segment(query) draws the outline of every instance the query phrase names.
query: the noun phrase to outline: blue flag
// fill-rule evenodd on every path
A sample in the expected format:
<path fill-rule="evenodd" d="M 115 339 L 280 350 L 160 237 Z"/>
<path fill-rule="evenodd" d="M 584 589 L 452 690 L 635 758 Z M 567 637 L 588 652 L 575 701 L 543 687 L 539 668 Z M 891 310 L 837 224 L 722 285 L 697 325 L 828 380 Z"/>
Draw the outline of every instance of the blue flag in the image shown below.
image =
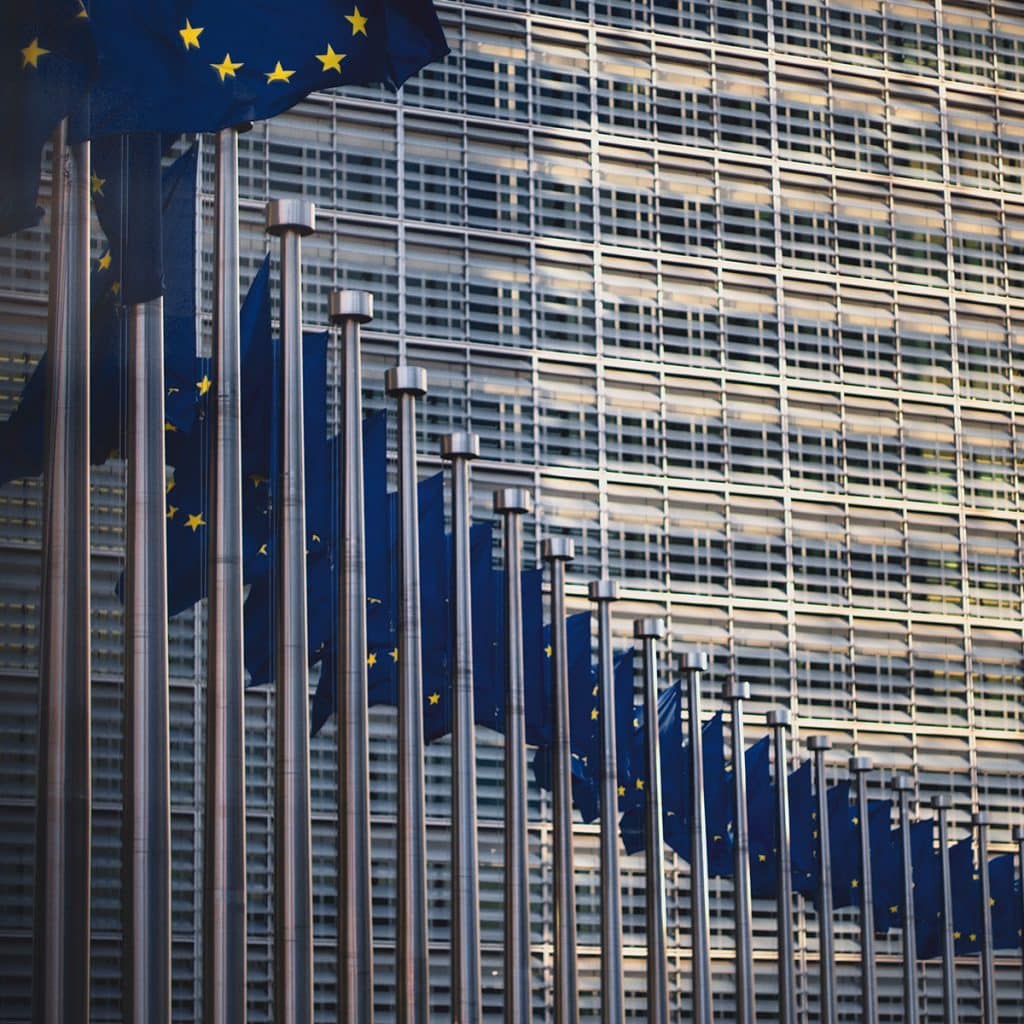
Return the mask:
<path fill-rule="evenodd" d="M 1018 949 L 1021 943 L 1022 913 L 1019 881 L 1015 879 L 1015 856 L 1011 854 L 1004 854 L 991 859 L 989 863 L 989 873 L 991 896 L 991 908 L 994 949 Z"/>
<path fill-rule="evenodd" d="M 953 845 L 949 851 L 953 917 L 953 927 L 955 951 L 957 955 L 968 955 L 979 951 L 982 927 L 981 918 L 981 886 L 979 874 L 974 868 L 973 837 L 968 836 Z"/>
<path fill-rule="evenodd" d="M 0 8 L 0 139 L 0 236 L 37 225 L 43 213 L 37 206 L 42 149 L 58 123 L 77 108 L 94 72 L 95 57 L 90 23 L 77 0 L 7 0 Z"/>
<path fill-rule="evenodd" d="M 790 812 L 790 838 L 793 890 L 807 897 L 813 897 L 817 890 L 819 873 L 816 850 L 817 844 L 817 813 L 811 778 L 811 762 L 806 760 L 788 777 Z"/>
<path fill-rule="evenodd" d="M 939 956 L 941 951 L 942 886 L 940 858 L 934 847 L 933 831 L 934 825 L 932 820 L 914 822 L 911 826 L 911 846 L 914 890 L 913 891 L 917 951 L 919 959 L 930 959 Z"/>
<path fill-rule="evenodd" d="M 725 759 L 723 714 L 720 710 L 709 721 L 703 731 L 704 791 L 708 840 L 708 869 L 710 877 L 732 877 L 734 869 L 732 851 L 733 840 L 732 833 L 732 783 Z"/>
<path fill-rule="evenodd" d="M 753 898 L 774 898 L 777 888 L 777 855 L 776 790 L 771 777 L 770 762 L 770 736 L 764 736 L 744 752 L 747 781 L 747 812 L 751 891 Z"/>
<path fill-rule="evenodd" d="M 891 803 L 887 800 L 871 800 L 869 804 L 869 834 L 873 889 L 873 907 L 876 932 L 884 932 L 901 927 L 903 900 L 902 849 L 902 829 L 891 829 Z"/>
<path fill-rule="evenodd" d="M 859 901 L 858 889 L 861 883 L 860 842 L 860 824 L 856 806 L 850 803 L 850 780 L 842 780 L 827 791 L 829 814 L 829 846 L 832 874 L 832 896 L 834 909 L 857 906 Z"/>
<path fill-rule="evenodd" d="M 93 137 L 135 131 L 210 132 L 249 121 L 267 119 L 285 111 L 313 91 L 382 81 L 398 88 L 410 75 L 449 52 L 431 0 L 297 0 L 290 4 L 266 0 L 150 0 L 141 6 L 134 0 L 93 0 L 90 7 L 98 56 L 98 72 L 90 96 L 90 124 L 82 130 Z"/>

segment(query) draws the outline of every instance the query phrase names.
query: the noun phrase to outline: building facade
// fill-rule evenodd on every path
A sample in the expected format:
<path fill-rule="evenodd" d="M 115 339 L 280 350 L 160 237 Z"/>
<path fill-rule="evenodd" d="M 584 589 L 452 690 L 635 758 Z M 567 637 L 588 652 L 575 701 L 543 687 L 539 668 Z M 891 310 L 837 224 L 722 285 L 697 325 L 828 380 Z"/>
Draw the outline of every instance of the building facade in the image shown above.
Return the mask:
<path fill-rule="evenodd" d="M 1010 826 L 1021 821 L 1024 675 L 1021 416 L 1024 405 L 1024 11 L 1015 0 L 511 0 L 438 4 L 453 54 L 393 96 L 380 88 L 319 95 L 241 138 L 243 284 L 267 249 L 262 210 L 268 198 L 300 194 L 318 203 L 318 233 L 305 244 L 305 320 L 326 324 L 328 292 L 341 285 L 373 291 L 377 317 L 363 332 L 366 406 L 384 408 L 383 371 L 401 357 L 430 371 L 419 446 L 425 472 L 437 468 L 439 435 L 464 426 L 480 433 L 484 458 L 474 467 L 476 517 L 490 517 L 490 490 L 508 483 L 532 488 L 538 510 L 527 540 L 528 563 L 542 531 L 571 533 L 579 554 L 569 574 L 572 610 L 586 607 L 586 581 L 605 573 L 625 588 L 613 617 L 618 646 L 630 644 L 634 616 L 667 615 L 673 653 L 695 645 L 711 655 L 704 700 L 713 711 L 729 678 L 749 679 L 748 741 L 762 735 L 766 709 L 789 707 L 800 757 L 807 734 L 831 734 L 836 778 L 853 752 L 873 756 L 872 795 L 883 794 L 896 771 L 913 773 L 922 794 L 953 793 L 953 838 L 964 836 L 972 809 L 991 811 L 993 851 L 1010 850 Z M 41 481 L 0 488 L 0 879 L 0 1021 L 29 1019 Z M 115 461 L 94 472 L 94 1021 L 118 1021 L 122 615 L 113 589 L 123 561 L 124 465 Z M 174 975 L 175 1019 L 199 1021 L 203 606 L 171 622 Z M 269 692 L 247 696 L 251 1022 L 271 1020 L 273 712 Z M 0 240 L 0 415 L 9 412 L 45 341 L 46 235 L 42 230 Z M 384 708 L 373 713 L 372 790 L 377 1005 L 381 1022 L 390 1020 L 394 941 L 395 717 Z M 318 1020 L 334 1020 L 334 736 L 333 724 L 312 744 Z M 501 1008 L 501 738 L 479 734 L 484 995 L 490 1021 Z M 433 1005 L 437 1021 L 448 1017 L 448 743 L 427 750 Z M 530 785 L 535 1020 L 551 1020 L 552 941 L 550 800 Z M 577 827 L 577 874 L 584 1020 L 599 1019 L 597 833 Z M 641 856 L 622 861 L 629 1020 L 644 1021 L 644 871 Z M 676 1020 L 690 1019 L 687 865 L 669 855 L 670 981 Z M 712 947 L 717 1020 L 734 1020 L 730 887 L 713 881 Z M 773 906 L 754 903 L 759 1020 L 776 1020 Z M 859 1019 L 856 913 L 836 915 L 841 1019 Z M 802 1020 L 817 1020 L 817 919 L 801 905 L 798 948 Z M 211 328 L 212 147 L 201 162 L 204 334 Z M 898 935 L 881 941 L 881 1020 L 902 1020 Z M 1022 993 L 1019 956 L 999 959 L 1000 1019 L 1016 1014 Z M 959 963 L 960 1021 L 980 1019 L 977 959 Z M 939 1010 L 938 963 L 919 969 L 930 1013 Z"/>

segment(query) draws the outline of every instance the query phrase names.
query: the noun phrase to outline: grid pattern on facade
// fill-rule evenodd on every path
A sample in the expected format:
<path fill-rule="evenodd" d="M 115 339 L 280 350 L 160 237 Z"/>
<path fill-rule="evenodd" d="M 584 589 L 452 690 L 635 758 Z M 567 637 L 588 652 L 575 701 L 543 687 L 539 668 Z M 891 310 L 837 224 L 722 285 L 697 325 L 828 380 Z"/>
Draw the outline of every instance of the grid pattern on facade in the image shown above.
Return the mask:
<path fill-rule="evenodd" d="M 328 292 L 341 285 L 372 289 L 378 314 L 365 331 L 366 404 L 383 407 L 382 372 L 401 354 L 431 373 L 419 445 L 427 469 L 435 469 L 438 436 L 464 424 L 482 435 L 476 513 L 490 516 L 489 490 L 510 482 L 534 489 L 540 530 L 573 534 L 579 555 L 569 574 L 572 608 L 585 606 L 585 581 L 603 572 L 621 579 L 626 596 L 615 612 L 616 641 L 625 646 L 635 614 L 668 614 L 674 649 L 698 644 L 712 655 L 705 696 L 712 709 L 727 678 L 750 680 L 749 739 L 760 736 L 766 707 L 789 705 L 800 735 L 830 732 L 839 757 L 856 751 L 876 758 L 875 789 L 895 770 L 914 772 L 923 791 L 955 791 L 954 837 L 962 836 L 971 808 L 992 811 L 994 849 L 1005 850 L 1021 803 L 1022 665 L 1021 399 L 1024 395 L 1024 19 L 1016 3 L 899 0 L 639 0 L 441 4 L 452 56 L 393 96 L 373 88 L 319 96 L 241 138 L 243 274 L 247 281 L 265 250 L 261 205 L 272 196 L 302 193 L 320 206 L 319 233 L 305 244 L 306 320 L 324 324 Z M 9 826 L 0 837 L 6 899 L 0 910 L 0 1019 L 23 1020 L 29 990 L 40 482 L 0 489 L 3 580 L 0 601 L 0 797 Z M 122 560 L 123 466 L 114 462 L 94 474 L 95 1021 L 118 1020 L 121 615 L 112 591 Z M 175 1016 L 197 1020 L 202 722 L 202 609 L 171 623 Z M 251 693 L 248 708 L 250 1020 L 270 1020 L 272 705 L 266 693 Z M 0 403 L 8 411 L 43 344 L 46 235 L 32 232 L 0 242 Z M 373 714 L 373 794 L 378 1007 L 386 1021 L 394 928 L 394 727 L 391 713 Z M 496 1015 L 501 999 L 501 743 L 480 739 L 485 1005 Z M 318 1005 L 326 1021 L 333 1011 L 333 725 L 313 744 Z M 430 749 L 429 793 L 434 1010 L 447 1012 L 447 745 Z M 535 1008 L 541 1020 L 552 973 L 549 802 L 531 788 Z M 593 830 L 579 827 L 577 859 L 583 1007 L 597 1014 L 597 844 Z M 643 861 L 625 859 L 626 978 L 631 1019 L 643 1020 Z M 687 868 L 669 857 L 670 979 L 678 1019 L 688 1019 Z M 712 939 L 718 1019 L 733 1015 L 729 883 L 716 883 Z M 856 915 L 837 920 L 842 1019 L 858 1019 Z M 775 978 L 772 906 L 756 904 L 759 1010 L 768 1021 Z M 816 1014 L 816 918 L 800 913 L 801 1010 Z M 900 1020 L 899 941 L 881 943 L 882 1020 Z M 203 160 L 204 308 L 209 309 L 212 161 Z M 961 1021 L 978 1020 L 977 966 L 960 964 Z M 1019 966 L 1009 959 L 998 968 L 1001 1002 L 1019 1002 Z M 940 993 L 937 965 L 926 966 L 930 1001 Z"/>

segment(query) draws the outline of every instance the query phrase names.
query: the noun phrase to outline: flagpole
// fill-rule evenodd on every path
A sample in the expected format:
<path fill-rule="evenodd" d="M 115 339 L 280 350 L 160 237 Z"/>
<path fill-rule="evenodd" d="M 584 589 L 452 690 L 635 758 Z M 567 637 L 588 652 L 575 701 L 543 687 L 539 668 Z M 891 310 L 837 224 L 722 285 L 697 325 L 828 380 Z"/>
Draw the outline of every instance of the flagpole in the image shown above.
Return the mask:
<path fill-rule="evenodd" d="M 1024 826 L 1020 825 L 1014 825 L 1012 831 L 1012 837 L 1017 846 L 1017 854 L 1018 866 L 1020 870 L 1020 881 L 1018 898 L 1019 900 L 1019 912 L 1021 916 L 1021 920 L 1024 921 Z M 1021 965 L 1024 970 L 1024 954 L 1022 954 Z M 1022 945 L 1019 940 L 1018 945 Z"/>
<path fill-rule="evenodd" d="M 267 204 L 267 233 L 280 238 L 282 370 L 280 384 L 280 407 L 282 411 L 282 445 L 274 498 L 275 534 L 274 562 L 276 615 L 275 632 L 275 694 L 274 937 L 274 1019 L 277 1024 L 308 1024 L 313 1018 L 313 963 L 307 625 L 301 294 L 301 238 L 314 232 L 315 210 L 312 202 L 296 199 L 278 199 Z"/>
<path fill-rule="evenodd" d="M 427 393 L 427 372 L 417 366 L 399 365 L 386 371 L 386 393 L 397 398 L 398 406 L 399 583 L 398 802 L 398 909 L 396 943 L 397 1017 L 399 1024 L 429 1024 L 429 989 L 424 758 L 422 691 L 422 639 L 420 601 L 418 482 L 416 438 L 416 400 Z"/>
<path fill-rule="evenodd" d="M 780 1024 L 797 1024 L 796 999 L 795 954 L 793 931 L 793 896 L 788 787 L 788 772 L 789 756 L 787 732 L 790 724 L 789 709 L 773 709 L 767 713 L 767 723 L 772 730 L 775 761 L 777 873 L 778 980 Z"/>
<path fill-rule="evenodd" d="M 979 811 L 972 815 L 972 825 L 977 829 L 978 858 L 979 866 L 982 934 L 981 932 L 981 957 L 983 1010 L 982 1019 L 985 1024 L 996 1024 L 997 1014 L 991 905 L 991 885 L 988 872 L 988 831 L 991 819 L 987 811 Z"/>
<path fill-rule="evenodd" d="M 571 538 L 558 536 L 545 539 L 542 545 L 542 557 L 548 562 L 550 572 L 552 691 L 552 757 L 554 914 L 554 1002 L 555 1024 L 578 1024 L 577 952 L 571 788 L 571 748 L 565 594 L 566 564 L 574 558 L 574 544 Z"/>
<path fill-rule="evenodd" d="M 956 1024 L 957 1006 L 955 975 L 955 951 L 953 931 L 952 898 L 952 886 L 949 857 L 948 812 L 952 805 L 952 798 L 947 792 L 932 796 L 932 807 L 936 812 L 939 837 L 942 892 L 942 937 L 943 1015 L 944 1024 Z"/>
<path fill-rule="evenodd" d="M 474 434 L 456 431 L 441 438 L 441 457 L 450 463 L 454 560 L 454 655 L 452 669 L 453 709 L 452 750 L 452 881 L 451 975 L 453 1024 L 476 1024 L 482 1017 L 476 788 L 476 751 L 474 723 L 470 525 L 471 510 L 469 462 L 479 456 L 479 438 Z"/>
<path fill-rule="evenodd" d="M 878 1003 L 874 925 L 873 886 L 870 846 L 869 817 L 869 804 L 867 790 L 867 774 L 872 770 L 872 759 L 866 756 L 852 756 L 848 762 L 848 770 L 855 776 L 859 824 L 861 870 L 860 881 L 860 922 L 862 961 L 862 1019 L 865 1024 L 876 1024 L 878 1017 Z"/>
<path fill-rule="evenodd" d="M 666 635 L 665 621 L 658 618 L 642 618 L 634 621 L 634 637 L 642 642 L 644 682 L 644 716 L 646 733 L 645 758 L 646 799 L 645 804 L 646 827 L 645 844 L 646 878 L 647 984 L 648 1024 L 668 1024 L 670 1017 L 667 968 L 667 912 L 666 905 L 660 740 L 657 645 Z"/>
<path fill-rule="evenodd" d="M 240 321 L 238 186 L 238 134 L 241 129 L 229 128 L 216 133 L 213 372 L 215 396 L 213 457 L 210 468 L 210 533 L 208 555 L 209 595 L 206 712 L 206 768 L 204 781 L 203 990 L 204 1019 L 211 1024 L 233 1024 L 245 1017 L 247 992 L 245 735 L 244 720 Z"/>
<path fill-rule="evenodd" d="M 601 983 L 601 1007 L 603 1024 L 619 1024 L 624 1018 L 624 988 L 623 983 L 621 886 L 618 843 L 618 791 L 614 677 L 612 651 L 610 604 L 619 597 L 618 582 L 608 579 L 591 581 L 588 590 L 589 599 L 598 605 L 600 761 L 600 777 Z"/>
<path fill-rule="evenodd" d="M 163 299 L 156 299 L 129 307 L 129 404 L 127 454 L 128 467 L 125 596 L 124 831 L 125 897 L 123 905 L 125 952 L 123 962 L 125 1019 L 161 1023 L 171 1021 L 170 802 L 165 490 L 163 346 Z"/>
<path fill-rule="evenodd" d="M 522 535 L 521 516 L 532 511 L 531 495 L 525 488 L 504 488 L 494 493 L 494 509 L 503 519 L 505 566 L 505 707 L 504 826 L 505 834 L 504 867 L 505 874 L 504 981 L 505 985 L 504 1018 L 506 1024 L 522 1024 L 531 1018 L 530 918 L 529 891 L 529 842 L 527 808 L 522 587 Z"/>
<path fill-rule="evenodd" d="M 746 682 L 730 682 L 725 687 L 723 696 L 731 705 L 733 778 L 735 803 L 734 839 L 734 908 L 736 943 L 737 1024 L 754 1024 L 756 1009 L 753 958 L 752 917 L 745 747 L 743 720 L 743 701 L 750 698 L 750 685 Z"/>
<path fill-rule="evenodd" d="M 59 125 L 54 139 L 47 349 L 47 412 L 45 425 L 40 628 L 39 748 L 36 813 L 33 1020 L 38 1024 L 67 1024 L 89 1020 L 90 986 L 91 795 L 90 540 L 89 388 L 90 384 L 89 281 L 89 144 L 68 145 L 66 120 Z"/>
<path fill-rule="evenodd" d="M 330 321 L 341 329 L 342 397 L 341 437 L 339 447 L 341 462 L 341 551 L 339 582 L 339 641 L 337 645 L 338 771 L 338 869 L 337 878 L 338 934 L 338 1019 L 373 1023 L 373 934 L 370 841 L 368 701 L 366 618 L 366 568 L 362 442 L 362 384 L 360 328 L 374 317 L 372 295 L 364 291 L 340 290 L 330 295 Z"/>
<path fill-rule="evenodd" d="M 823 1024 L 836 1024 L 837 1018 L 836 1000 L 835 951 L 833 928 L 833 901 L 829 820 L 825 766 L 825 752 L 832 747 L 831 737 L 822 735 L 808 737 L 808 748 L 814 755 L 816 798 L 817 802 L 819 879 L 818 900 L 819 938 L 820 1017 Z"/>
<path fill-rule="evenodd" d="M 909 775 L 901 774 L 895 777 L 893 784 L 899 803 L 899 815 L 901 835 L 901 849 L 903 884 L 903 956 L 904 1024 L 919 1024 L 920 1019 L 917 984 L 917 963 L 916 926 L 913 893 L 913 863 L 912 859 L 910 798 L 914 788 L 913 780 Z"/>
<path fill-rule="evenodd" d="M 693 1024 L 712 1024 L 713 1018 L 710 959 L 708 857 L 707 852 L 704 783 L 701 699 L 701 672 L 708 668 L 707 654 L 697 651 L 688 651 L 683 654 L 681 666 L 687 677 L 691 799 L 690 839 L 691 843 L 691 918 L 692 936 Z"/>

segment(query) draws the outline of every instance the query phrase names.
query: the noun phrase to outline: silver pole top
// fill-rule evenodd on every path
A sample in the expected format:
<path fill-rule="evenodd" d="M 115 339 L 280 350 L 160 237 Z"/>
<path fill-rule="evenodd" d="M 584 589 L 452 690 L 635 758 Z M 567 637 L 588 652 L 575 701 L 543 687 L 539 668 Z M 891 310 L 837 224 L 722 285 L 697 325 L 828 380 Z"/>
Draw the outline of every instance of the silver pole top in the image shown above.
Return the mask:
<path fill-rule="evenodd" d="M 419 396 L 425 395 L 428 389 L 427 382 L 428 378 L 426 368 L 405 364 L 401 364 L 390 368 L 386 371 L 385 380 L 386 391 L 388 395 L 393 396 L 408 394 Z"/>
<path fill-rule="evenodd" d="M 912 792 L 916 789 L 912 775 L 902 773 L 895 776 L 892 783 L 893 789 L 897 792 Z"/>
<path fill-rule="evenodd" d="M 575 546 L 572 538 L 563 536 L 546 537 L 542 542 L 542 559 L 550 561 L 572 561 L 575 556 Z"/>
<path fill-rule="evenodd" d="M 777 727 L 775 726 L 788 727 L 791 723 L 791 718 L 789 710 L 785 708 L 771 709 L 766 714 L 766 718 L 768 726 Z"/>
<path fill-rule="evenodd" d="M 618 581 L 610 579 L 591 580 L 588 589 L 588 593 L 590 600 L 597 602 L 606 601 L 613 601 L 619 599 L 619 588 Z"/>
<path fill-rule="evenodd" d="M 445 460 L 454 460 L 459 458 L 474 459 L 480 456 L 480 446 L 479 437 L 473 433 L 460 431 L 447 434 L 441 438 L 441 457 Z"/>
<path fill-rule="evenodd" d="M 931 801 L 932 807 L 938 810 L 947 810 L 952 808 L 953 803 L 951 794 L 945 793 L 939 793 L 932 796 Z"/>
<path fill-rule="evenodd" d="M 749 699 L 751 694 L 751 690 L 749 682 L 743 681 L 731 681 L 726 683 L 723 689 L 723 699 L 730 701 L 740 701 Z"/>
<path fill-rule="evenodd" d="M 367 291 L 342 289 L 331 292 L 329 299 L 329 318 L 331 323 L 337 325 L 349 320 L 364 324 L 373 319 L 373 294 Z"/>
<path fill-rule="evenodd" d="M 868 772 L 872 770 L 873 764 L 872 760 L 869 756 L 860 755 L 856 756 L 851 756 L 848 761 L 848 770 L 852 773 Z"/>
<path fill-rule="evenodd" d="M 831 737 L 824 735 L 815 735 L 808 737 L 807 742 L 808 749 L 813 752 L 830 750 L 833 745 Z"/>
<path fill-rule="evenodd" d="M 660 640 L 664 638 L 666 634 L 666 624 L 664 619 L 653 617 L 635 619 L 633 633 L 635 639 L 645 639 Z"/>
<path fill-rule="evenodd" d="M 680 662 L 681 669 L 688 672 L 695 671 L 706 671 L 709 663 L 707 654 L 705 652 L 692 649 L 682 652 Z"/>
<path fill-rule="evenodd" d="M 508 487 L 495 491 L 493 497 L 493 507 L 495 512 L 500 514 L 511 513 L 528 513 L 532 511 L 532 498 L 530 493 L 526 488 L 516 487 Z"/>
<path fill-rule="evenodd" d="M 972 814 L 971 822 L 973 826 L 986 826 L 991 825 L 992 821 L 990 813 L 986 811 L 979 811 Z"/>
<path fill-rule="evenodd" d="M 303 236 L 311 235 L 315 230 L 315 207 L 313 203 L 306 200 L 295 198 L 270 200 L 266 208 L 266 232 L 273 236 L 280 236 L 289 232 L 295 232 Z"/>
<path fill-rule="evenodd" d="M 1012 829 L 1012 837 L 1014 841 L 1019 842 L 1024 841 L 1024 826 L 1020 825 L 1015 825 Z"/>

